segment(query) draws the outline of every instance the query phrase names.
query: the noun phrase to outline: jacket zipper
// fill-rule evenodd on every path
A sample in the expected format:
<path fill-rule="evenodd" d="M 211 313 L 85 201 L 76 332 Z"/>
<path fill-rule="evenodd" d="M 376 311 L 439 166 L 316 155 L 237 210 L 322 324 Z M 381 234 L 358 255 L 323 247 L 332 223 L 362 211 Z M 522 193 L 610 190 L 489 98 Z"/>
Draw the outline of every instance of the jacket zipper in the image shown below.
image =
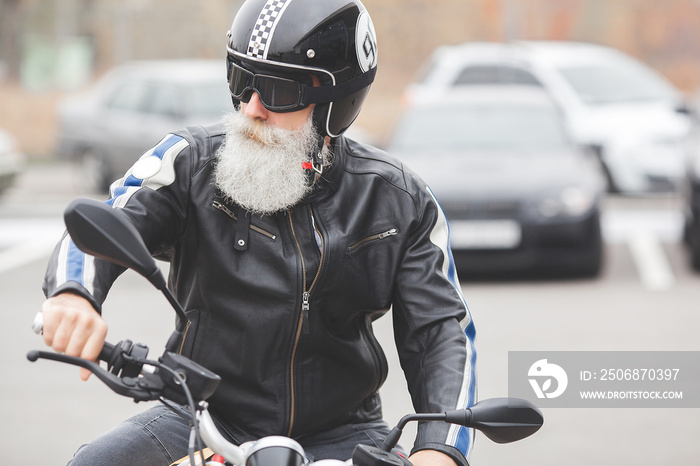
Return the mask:
<path fill-rule="evenodd" d="M 313 212 L 310 208 L 311 219 L 315 230 L 319 236 L 321 241 L 321 255 L 315 277 L 307 290 L 307 279 L 305 263 L 303 253 L 296 234 L 292 218 L 291 211 L 288 211 L 291 230 L 300 257 L 302 269 L 302 304 L 290 361 L 290 386 L 291 400 L 289 426 L 287 436 L 291 436 L 294 424 L 295 416 L 295 374 L 294 365 L 299 342 L 302 334 L 308 332 L 308 324 L 310 305 L 310 295 L 319 277 L 324 260 L 324 239 L 314 220 Z"/>
<path fill-rule="evenodd" d="M 188 320 L 186 324 L 186 328 L 183 334 L 182 339 L 179 350 L 178 349 L 178 354 L 182 355 L 183 353 L 185 342 L 187 338 L 191 325 L 191 321 Z"/>
<path fill-rule="evenodd" d="M 380 240 L 388 237 L 397 235 L 398 231 L 395 227 L 389 230 L 378 234 L 372 235 L 361 240 L 355 243 L 348 247 L 348 252 L 352 252 L 368 242 L 376 240 Z"/>
<path fill-rule="evenodd" d="M 213 207 L 225 213 L 229 216 L 236 221 L 238 221 L 238 219 L 234 212 L 230 210 L 227 206 L 218 201 L 214 201 L 212 204 Z M 273 240 L 276 240 L 277 236 L 271 233 L 266 231 L 261 228 L 251 224 L 250 228 L 255 231 Z"/>

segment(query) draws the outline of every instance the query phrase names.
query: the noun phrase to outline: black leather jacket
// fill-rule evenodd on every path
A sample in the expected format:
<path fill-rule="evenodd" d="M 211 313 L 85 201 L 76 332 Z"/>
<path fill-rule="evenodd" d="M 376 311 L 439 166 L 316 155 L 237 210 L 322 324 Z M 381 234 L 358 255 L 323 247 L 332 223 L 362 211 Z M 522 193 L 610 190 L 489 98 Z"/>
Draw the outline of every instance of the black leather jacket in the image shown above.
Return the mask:
<path fill-rule="evenodd" d="M 332 163 L 304 202 L 288 211 L 269 216 L 254 216 L 225 201 L 212 184 L 212 171 L 224 134 L 222 125 L 192 128 L 170 135 L 144 157 L 158 157 L 163 161 L 160 172 L 144 181 L 129 173 L 112 187 L 111 204 L 127 213 L 153 254 L 170 262 L 169 284 L 192 320 L 182 352 L 220 375 L 223 381 L 210 401 L 210 409 L 238 441 L 274 434 L 296 437 L 345 423 L 355 423 L 382 417 L 377 392 L 387 376 L 387 361 L 372 331 L 372 321 L 392 308 L 397 346 L 415 408 L 419 412 L 445 411 L 475 403 L 473 326 L 454 273 L 444 217 L 426 184 L 399 162 L 376 149 L 340 137 L 334 142 Z M 70 289 L 83 295 L 99 310 L 109 288 L 123 269 L 99 260 L 84 258 L 90 266 L 79 265 L 68 257 L 82 254 L 65 237 L 51 259 L 43 288 L 48 297 Z M 439 422 L 420 425 L 415 449 L 440 449 L 464 463 L 463 455 L 471 446 L 472 432 Z"/>

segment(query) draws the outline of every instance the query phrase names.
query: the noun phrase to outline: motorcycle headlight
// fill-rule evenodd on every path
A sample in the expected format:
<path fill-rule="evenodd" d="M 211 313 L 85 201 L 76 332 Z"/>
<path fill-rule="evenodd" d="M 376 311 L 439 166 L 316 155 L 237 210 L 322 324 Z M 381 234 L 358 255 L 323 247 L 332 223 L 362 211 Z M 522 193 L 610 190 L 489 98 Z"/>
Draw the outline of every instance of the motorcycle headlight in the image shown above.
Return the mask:
<path fill-rule="evenodd" d="M 540 201 L 538 208 L 540 214 L 546 218 L 551 218 L 565 216 L 574 217 L 579 216 L 584 214 L 592 208 L 595 202 L 595 196 L 590 192 L 581 188 L 572 187 L 564 189 L 546 197 Z"/>
<path fill-rule="evenodd" d="M 308 464 L 302 448 L 297 442 L 290 438 L 278 436 L 269 436 L 261 439 L 254 443 L 247 452 L 246 466 L 267 466 L 271 465 L 300 466 L 304 466 Z"/>

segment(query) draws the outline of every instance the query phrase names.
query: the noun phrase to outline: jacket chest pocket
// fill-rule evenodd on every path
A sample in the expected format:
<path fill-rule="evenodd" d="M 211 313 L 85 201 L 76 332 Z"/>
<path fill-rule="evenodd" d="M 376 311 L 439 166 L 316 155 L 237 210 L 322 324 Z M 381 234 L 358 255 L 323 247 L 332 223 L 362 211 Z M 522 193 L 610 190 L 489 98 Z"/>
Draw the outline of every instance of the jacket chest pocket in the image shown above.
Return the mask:
<path fill-rule="evenodd" d="M 251 223 L 250 216 L 241 210 L 237 213 L 223 202 L 216 200 L 212 202 L 212 207 L 226 215 L 235 222 L 234 227 L 235 236 L 233 244 L 234 249 L 241 251 L 247 250 L 250 240 L 250 233 L 251 231 L 260 236 L 265 240 L 272 242 L 276 242 L 278 238 L 277 234 L 272 232 L 270 228 L 261 227 Z"/>
<path fill-rule="evenodd" d="M 401 240 L 401 232 L 397 227 L 390 225 L 381 225 L 362 234 L 351 237 L 345 244 L 342 264 L 337 267 L 327 267 L 338 274 L 335 283 L 342 288 L 342 294 L 352 304 L 351 308 L 369 311 L 382 309 L 390 304 L 396 272 L 400 262 Z"/>
<path fill-rule="evenodd" d="M 351 254 L 363 247 L 367 245 L 369 247 L 372 243 L 381 241 L 394 236 L 398 235 L 398 229 L 394 227 L 389 227 L 391 228 L 374 233 L 368 235 L 350 244 L 347 249 L 347 253 Z"/>

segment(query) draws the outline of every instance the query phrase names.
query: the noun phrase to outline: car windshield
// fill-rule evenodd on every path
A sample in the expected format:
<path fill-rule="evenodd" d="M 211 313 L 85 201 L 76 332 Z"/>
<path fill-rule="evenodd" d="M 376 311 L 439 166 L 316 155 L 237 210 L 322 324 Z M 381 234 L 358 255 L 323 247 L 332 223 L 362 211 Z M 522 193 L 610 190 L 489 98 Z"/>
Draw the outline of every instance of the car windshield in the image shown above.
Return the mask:
<path fill-rule="evenodd" d="M 593 105 L 618 103 L 623 102 L 636 102 L 674 99 L 675 95 L 674 89 L 659 77 L 641 65 L 625 61 L 621 61 L 615 65 L 583 66 L 561 68 L 559 71 L 585 103 Z"/>
<path fill-rule="evenodd" d="M 228 88 L 225 83 L 216 82 L 212 83 L 201 84 L 192 88 L 192 116 L 211 119 L 220 119 L 224 113 L 233 111 L 233 106 Z"/>
<path fill-rule="evenodd" d="M 570 143 L 561 122 L 559 114 L 550 107 L 526 105 L 488 105 L 441 106 L 430 108 L 415 109 L 405 115 L 395 134 L 392 150 L 406 154 L 417 153 L 421 154 L 451 151 L 485 151 L 519 153 L 546 150 L 557 150 L 568 147 Z"/>

